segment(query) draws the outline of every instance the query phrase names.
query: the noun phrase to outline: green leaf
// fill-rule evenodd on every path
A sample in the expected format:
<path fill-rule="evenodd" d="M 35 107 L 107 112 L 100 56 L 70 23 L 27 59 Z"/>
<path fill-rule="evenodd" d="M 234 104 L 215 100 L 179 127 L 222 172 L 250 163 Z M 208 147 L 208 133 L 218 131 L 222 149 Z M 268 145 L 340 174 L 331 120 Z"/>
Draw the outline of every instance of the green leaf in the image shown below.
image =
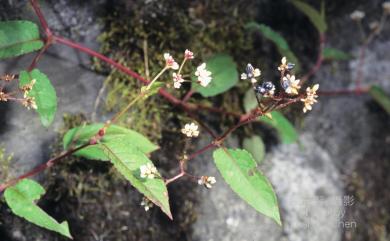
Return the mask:
<path fill-rule="evenodd" d="M 204 87 L 196 83 L 193 84 L 194 91 L 200 93 L 204 97 L 208 97 L 217 95 L 222 93 L 235 86 L 238 81 L 238 73 L 236 64 L 231 56 L 224 54 L 217 54 L 212 57 L 206 61 L 206 69 L 212 72 L 212 79 L 208 86 Z"/>
<path fill-rule="evenodd" d="M 257 164 L 251 155 L 247 151 L 238 149 L 235 150 L 231 149 L 218 148 L 213 154 L 214 161 L 219 171 L 224 179 L 232 189 L 235 192 L 245 201 L 259 212 L 273 219 L 277 223 L 281 226 L 281 222 L 276 195 L 269 181 L 257 168 Z"/>
<path fill-rule="evenodd" d="M 293 126 L 288 119 L 285 118 L 280 112 L 274 111 L 270 114 L 272 115 L 272 120 L 265 116 L 260 117 L 259 120 L 268 125 L 269 125 L 277 130 L 279 136 L 283 143 L 288 144 L 295 142 L 298 138 L 298 134 Z M 244 97 L 244 108 L 247 113 L 257 107 L 257 102 L 254 91 L 252 89 L 247 91 Z"/>
<path fill-rule="evenodd" d="M 35 101 L 37 105 L 37 111 L 40 117 L 42 123 L 46 128 L 51 124 L 54 119 L 57 109 L 57 99 L 56 92 L 48 77 L 37 69 L 35 69 L 30 72 L 24 71 L 21 72 L 19 77 L 20 81 L 20 87 L 30 83 L 35 78 L 36 82 L 31 90 L 28 95 L 30 97 L 34 97 Z"/>
<path fill-rule="evenodd" d="M 44 188 L 38 183 L 32 180 L 24 179 L 15 185 L 6 189 L 4 194 L 6 202 L 11 209 L 14 214 L 25 219 L 34 224 L 46 229 L 57 232 L 71 239 L 73 239 L 69 231 L 68 223 L 66 221 L 59 223 L 39 207 L 35 203 L 45 192 Z"/>
<path fill-rule="evenodd" d="M 244 104 L 244 108 L 247 113 L 256 108 L 257 106 L 258 108 L 258 103 L 256 98 L 255 93 L 251 87 L 245 94 L 243 104 Z"/>
<path fill-rule="evenodd" d="M 14 57 L 38 50 L 43 47 L 43 43 L 40 39 L 39 32 L 37 25 L 32 22 L 26 21 L 2 21 L 0 24 L 0 59 Z"/>
<path fill-rule="evenodd" d="M 102 139 L 100 143 L 105 143 L 111 140 L 116 138 L 121 137 L 128 139 L 128 142 L 131 142 L 133 146 L 137 148 L 142 152 L 146 154 L 150 153 L 158 149 L 159 147 L 149 141 L 146 137 L 139 133 L 130 129 L 125 128 L 115 125 L 110 125 Z M 66 151 L 72 143 L 76 148 L 77 147 L 89 142 L 90 139 L 97 134 L 100 129 L 105 125 L 101 123 L 99 124 L 93 124 L 74 128 L 70 130 L 64 135 L 63 140 L 63 146 Z M 75 153 L 75 155 L 84 157 L 85 158 L 93 160 L 108 160 L 107 156 L 103 152 L 99 143 L 96 145 L 87 147 Z"/>
<path fill-rule="evenodd" d="M 294 6 L 308 17 L 312 23 L 320 33 L 322 33 L 326 32 L 327 28 L 324 11 L 322 9 L 322 13 L 321 13 L 306 3 L 302 1 L 298 0 L 290 0 Z"/>
<path fill-rule="evenodd" d="M 265 146 L 263 140 L 258 136 L 253 136 L 249 138 L 245 138 L 243 141 L 243 145 L 244 149 L 251 153 L 254 158 L 257 162 L 259 164 L 264 160 L 265 154 Z"/>
<path fill-rule="evenodd" d="M 346 60 L 351 59 L 351 56 L 348 54 L 340 50 L 333 48 L 324 48 L 322 55 L 325 60 Z"/>
<path fill-rule="evenodd" d="M 390 114 L 390 96 L 380 87 L 375 85 L 371 87 L 369 91 L 370 94 L 378 104 L 380 104 L 387 113 Z"/>
<path fill-rule="evenodd" d="M 163 179 L 159 178 L 150 179 L 148 178 L 140 178 L 140 167 L 148 163 L 153 164 L 140 150 L 133 146 L 133 142 L 125 137 L 115 139 L 101 145 L 103 151 L 111 161 L 116 169 L 139 191 L 143 194 L 156 205 L 160 207 L 162 211 L 172 219 L 172 215 L 170 209 L 168 192 Z"/>
<path fill-rule="evenodd" d="M 297 141 L 298 137 L 298 133 L 296 131 L 294 127 L 289 120 L 284 117 L 280 112 L 275 111 L 271 112 L 272 116 L 272 119 L 267 118 L 269 117 L 263 116 L 258 119 L 276 129 L 283 143 L 289 144 L 294 142 Z"/>
<path fill-rule="evenodd" d="M 267 39 L 273 42 L 276 46 L 278 51 L 281 56 L 285 56 L 288 60 L 290 62 L 294 63 L 295 65 L 295 69 L 298 73 L 300 69 L 300 64 L 298 59 L 294 53 L 291 50 L 287 42 L 282 35 L 281 35 L 277 32 L 276 32 L 268 26 L 264 24 L 259 24 L 255 22 L 250 22 L 244 26 L 244 27 L 250 31 L 258 31 Z"/>

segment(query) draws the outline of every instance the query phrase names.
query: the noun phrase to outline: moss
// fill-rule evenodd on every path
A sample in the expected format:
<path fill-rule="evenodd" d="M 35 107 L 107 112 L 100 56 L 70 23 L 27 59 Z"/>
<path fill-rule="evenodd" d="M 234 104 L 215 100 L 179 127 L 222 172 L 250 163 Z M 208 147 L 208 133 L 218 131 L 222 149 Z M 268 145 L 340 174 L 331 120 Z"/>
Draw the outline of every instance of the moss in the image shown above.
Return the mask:
<path fill-rule="evenodd" d="M 163 53 L 168 52 L 180 59 L 185 49 L 190 49 L 197 55 L 193 65 L 189 65 L 183 70 L 186 74 L 197 64 L 216 53 L 223 52 L 228 53 L 234 57 L 239 66 L 244 66 L 246 61 L 258 59 L 252 50 L 252 41 L 246 36 L 243 25 L 254 15 L 250 12 L 255 8 L 255 4 L 242 1 L 236 1 L 232 0 L 226 1 L 219 0 L 207 2 L 172 1 L 137 1 L 130 3 L 123 1 L 109 9 L 110 14 L 104 19 L 105 31 L 100 37 L 101 49 L 104 54 L 108 55 L 126 66 L 148 78 L 158 73 L 163 65 Z M 172 118 L 173 108 L 157 96 L 136 105 L 122 120 L 120 124 L 128 126 L 148 136 L 155 141 L 161 138 L 161 133 L 168 120 Z M 108 90 L 105 106 L 106 111 L 117 111 L 125 105 L 138 94 L 141 84 L 135 80 L 115 70 L 111 71 L 99 61 L 95 61 L 95 69 L 109 73 L 105 83 Z M 237 97 L 243 93 L 239 88 L 234 91 L 216 98 L 217 100 L 234 99 L 236 104 L 227 108 L 236 111 L 241 111 L 240 101 Z M 171 76 L 167 74 L 162 77 L 168 84 L 171 80 Z M 145 66 L 145 59 L 148 59 L 148 70 Z M 175 91 L 179 96 L 185 94 L 181 92 Z M 230 103 L 224 101 L 220 103 Z"/>
<path fill-rule="evenodd" d="M 8 180 L 9 174 L 10 164 L 13 157 L 13 155 L 11 154 L 7 154 L 5 148 L 4 148 L 0 146 L 0 168 L 1 166 L 0 173 L 0 177 L 1 183 Z"/>
<path fill-rule="evenodd" d="M 70 156 L 53 166 L 49 172 L 45 172 L 41 182 L 46 190 L 46 195 L 37 204 L 57 220 L 69 222 L 71 233 L 79 240 L 102 239 L 123 241 L 130 240 L 183 240 L 187 236 L 191 236 L 191 226 L 196 219 L 197 213 L 196 208 L 200 190 L 196 184 L 189 182 L 176 183 L 169 191 L 171 199 L 171 206 L 175 216 L 175 221 L 171 222 L 156 206 L 146 213 L 140 205 L 143 196 L 129 184 L 119 173 L 115 171 L 110 162 L 88 160 L 74 156 Z M 0 212 L 0 235 L 12 235 L 17 230 L 21 239 L 61 241 L 66 239 L 52 232 L 40 228 L 10 213 L 6 206 L 2 204 Z M 183 150 L 182 140 L 178 140 L 173 133 L 164 133 L 165 140 L 161 146 L 161 150 L 153 154 L 152 160 L 158 160 L 157 165 L 164 175 L 172 175 L 164 172 L 164 170 L 171 170 L 177 167 L 176 158 L 177 153 L 171 150 Z M 66 130 L 84 123 L 86 119 L 82 114 L 64 116 L 64 126 L 59 136 L 63 135 Z M 61 141 L 57 141 L 57 152 L 62 152 Z"/>

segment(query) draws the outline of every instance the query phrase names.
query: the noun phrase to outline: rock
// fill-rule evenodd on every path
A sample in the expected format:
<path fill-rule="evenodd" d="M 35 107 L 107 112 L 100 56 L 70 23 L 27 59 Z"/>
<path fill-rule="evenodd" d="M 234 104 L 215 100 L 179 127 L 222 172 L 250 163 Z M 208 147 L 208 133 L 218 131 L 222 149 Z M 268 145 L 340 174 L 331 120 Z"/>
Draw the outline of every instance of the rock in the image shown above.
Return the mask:
<path fill-rule="evenodd" d="M 213 189 L 202 191 L 198 219 L 194 225 L 194 237 L 203 240 L 240 240 L 244 241 L 263 240 L 266 236 L 268 240 L 286 240 L 297 241 L 310 239 L 315 240 L 340 240 L 339 221 L 342 214 L 342 197 L 343 193 L 339 174 L 328 153 L 316 142 L 310 134 L 306 134 L 301 137 L 301 146 L 297 144 L 277 146 L 266 158 L 265 164 L 262 168 L 275 188 L 280 204 L 283 227 L 280 227 L 270 219 L 258 213 L 237 196 L 224 181 L 217 171 L 213 162 L 211 152 L 193 161 L 200 169 L 195 171 L 199 175 L 210 175 L 217 177 L 217 183 Z M 231 141 L 229 147 L 236 146 L 237 141 Z M 206 141 L 199 143 L 205 145 Z"/>
<path fill-rule="evenodd" d="M 89 116 L 94 110 L 94 103 L 99 89 L 102 84 L 104 77 L 82 68 L 77 64 L 47 55 L 39 63 L 38 68 L 50 78 L 57 92 L 58 102 L 58 110 L 53 124 L 48 128 L 43 127 L 40 122 L 39 117 L 35 112 L 27 109 L 16 103 L 1 103 L 0 107 L 5 109 L 2 113 L 1 121 L 2 128 L 0 134 L 1 144 L 4 144 L 7 152 L 14 154 L 12 165 L 16 173 L 12 173 L 12 175 L 20 174 L 30 169 L 37 164 L 48 160 L 51 153 L 50 147 L 53 143 L 58 131 L 62 124 L 62 117 L 64 113 L 84 113 Z M 28 66 L 30 62 L 30 58 L 24 58 L 16 64 L 12 63 L 0 63 L 0 73 L 6 72 L 16 73 Z"/>
<path fill-rule="evenodd" d="M 75 51 L 65 46 L 53 45 L 42 58 L 37 67 L 48 76 L 57 91 L 58 103 L 58 109 L 54 123 L 47 129 L 41 125 L 38 115 L 33 111 L 29 111 L 15 103 L 0 103 L 1 114 L 0 145 L 5 145 L 6 152 L 14 154 L 12 176 L 25 172 L 38 164 L 48 160 L 51 153 L 50 146 L 53 142 L 62 123 L 62 117 L 64 113 L 84 113 L 89 116 L 94 110 L 94 103 L 100 88 L 105 77 L 95 73 L 86 68 L 90 62 L 90 57 Z M 50 1 L 42 4 L 42 9 L 50 26 L 54 32 L 78 41 L 87 46 L 97 50 L 98 46 L 96 39 L 100 32 L 100 28 L 96 20 L 97 16 L 95 12 L 100 5 L 96 4 L 91 7 L 86 4 L 79 4 L 75 2 L 71 4 L 66 1 Z M 28 67 L 36 53 L 25 56 L 0 62 L 0 73 L 18 73 Z M 23 15 L 25 19 L 34 18 L 32 10 L 27 2 L 8 1 L 8 6 L 11 10 L 5 18 L 10 19 L 16 19 L 14 9 L 19 9 L 18 15 Z"/>

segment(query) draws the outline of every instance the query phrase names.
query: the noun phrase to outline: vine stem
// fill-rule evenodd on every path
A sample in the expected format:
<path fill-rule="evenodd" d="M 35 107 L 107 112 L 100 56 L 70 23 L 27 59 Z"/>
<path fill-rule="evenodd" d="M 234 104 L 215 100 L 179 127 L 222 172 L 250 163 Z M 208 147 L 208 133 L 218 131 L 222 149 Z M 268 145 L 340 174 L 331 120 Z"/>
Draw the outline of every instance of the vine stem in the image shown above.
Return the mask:
<path fill-rule="evenodd" d="M 48 38 L 50 38 L 52 36 L 52 32 L 51 31 L 43 14 L 42 13 L 37 0 L 31 0 L 29 1 L 32 7 L 40 22 L 40 24 L 44 30 Z"/>
<path fill-rule="evenodd" d="M 204 147 L 193 153 L 180 162 L 180 172 L 172 178 L 166 180 L 165 183 L 167 185 L 172 182 L 177 180 L 184 176 L 189 175 L 184 168 L 184 162 L 191 160 L 196 157 L 213 148 L 218 147 L 223 147 L 224 142 L 229 135 L 240 127 L 257 119 L 257 118 L 266 114 L 258 108 L 257 108 L 249 114 L 242 116 L 237 124 L 231 127 L 220 136 L 215 138 L 213 141 Z M 300 100 L 304 96 L 299 96 L 297 97 L 277 106 L 272 109 L 268 110 L 270 112 L 275 109 L 280 109 L 285 107 Z"/>
<path fill-rule="evenodd" d="M 37 0 L 29 0 L 33 8 L 46 35 L 45 45 L 41 51 L 37 54 L 29 67 L 29 70 L 33 69 L 46 51 L 53 43 L 61 44 L 85 53 L 91 56 L 99 59 L 106 63 L 111 65 L 120 71 L 140 81 L 146 85 L 151 84 L 151 82 L 141 76 L 137 73 L 113 60 L 99 53 L 72 41 L 59 36 L 53 35 L 44 16 L 41 11 Z M 206 110 L 227 115 L 232 115 L 239 118 L 239 122 L 234 126 L 228 129 L 225 133 L 203 148 L 195 152 L 185 160 L 189 160 L 192 159 L 210 149 L 216 147 L 221 146 L 226 138 L 230 134 L 241 126 L 254 120 L 258 117 L 264 114 L 260 111 L 253 114 L 242 114 L 230 112 L 222 109 L 186 103 L 187 99 L 193 94 L 191 91 L 181 100 L 175 97 L 163 88 L 160 88 L 158 93 L 172 104 L 181 107 L 186 112 L 190 114 L 194 111 L 202 110 Z M 90 142 L 76 148 L 68 150 L 57 156 L 40 165 L 28 172 L 10 181 L 0 185 L 0 194 L 7 188 L 15 184 L 22 179 L 33 176 L 52 166 L 60 160 L 88 146 L 96 144 L 91 137 Z M 303 83 L 311 76 L 316 73 L 321 66 L 323 61 L 322 54 L 325 41 L 325 34 L 320 34 L 320 47 L 316 63 L 315 65 L 303 79 Z M 183 176 L 188 175 L 184 169 L 184 160 L 180 167 L 181 171 L 178 175 L 166 181 L 168 183 L 178 179 Z M 136 100 L 132 102 L 122 111 L 113 118 L 113 122 L 126 112 L 138 99 L 137 97 Z M 350 94 L 350 91 L 344 90 L 336 90 L 331 93 L 327 93 L 328 95 L 337 94 Z M 298 98 L 275 107 L 272 109 L 280 109 L 300 99 Z M 107 127 L 112 122 L 108 122 L 105 126 Z M 100 135 L 100 129 L 99 132 L 95 135 Z M 144 95 L 140 94 L 140 98 Z"/>
<path fill-rule="evenodd" d="M 34 58 L 32 62 L 28 68 L 28 72 L 32 71 L 36 66 L 38 62 L 41 58 L 43 55 L 51 45 L 52 44 L 51 39 L 47 39 L 44 45 L 44 46 L 38 53 Z"/>
<path fill-rule="evenodd" d="M 61 37 L 59 36 L 53 36 L 54 41 L 57 43 L 62 44 L 67 46 L 85 53 L 93 57 L 95 57 L 113 66 L 117 69 L 128 75 L 137 79 L 143 83 L 145 84 L 149 84 L 149 81 L 144 78 L 137 73 L 109 58 L 82 45 L 69 40 Z"/>
<path fill-rule="evenodd" d="M 304 77 L 302 77 L 302 85 L 313 75 L 319 70 L 322 65 L 323 61 L 323 52 L 326 40 L 326 37 L 324 33 L 320 33 L 319 38 L 319 48 L 316 63 Z"/>
<path fill-rule="evenodd" d="M 5 183 L 0 185 L 0 193 L 1 193 L 7 188 L 15 184 L 21 180 L 29 177 L 34 176 L 44 170 L 51 167 L 52 166 L 60 160 L 84 148 L 91 145 L 90 143 L 86 143 L 86 144 L 80 146 L 76 148 L 66 151 L 59 155 L 38 166 L 26 173 L 20 176 Z"/>

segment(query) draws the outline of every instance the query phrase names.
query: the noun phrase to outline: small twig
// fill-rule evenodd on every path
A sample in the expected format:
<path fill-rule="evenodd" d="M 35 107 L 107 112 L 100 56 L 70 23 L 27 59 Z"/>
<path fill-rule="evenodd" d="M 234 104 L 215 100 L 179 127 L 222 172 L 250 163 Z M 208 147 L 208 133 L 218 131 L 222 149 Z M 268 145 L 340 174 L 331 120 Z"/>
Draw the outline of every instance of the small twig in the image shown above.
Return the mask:
<path fill-rule="evenodd" d="M 47 39 L 47 41 L 46 41 L 44 46 L 37 54 L 34 58 L 32 62 L 28 68 L 28 72 L 32 71 L 36 66 L 38 62 L 41 58 L 43 55 L 51 45 L 52 44 L 51 39 Z"/>
<path fill-rule="evenodd" d="M 149 65 L 148 54 L 148 45 L 147 38 L 145 38 L 143 42 L 144 61 L 145 71 L 145 73 L 146 79 L 150 79 Z"/>
<path fill-rule="evenodd" d="M 324 33 L 320 33 L 319 38 L 319 48 L 316 63 L 311 69 L 305 76 L 301 78 L 301 85 L 302 85 L 313 75 L 319 70 L 323 62 L 323 50 L 325 45 L 326 37 Z"/>
<path fill-rule="evenodd" d="M 94 110 L 91 116 L 91 120 L 94 121 L 96 121 L 96 117 L 99 105 L 100 105 L 100 100 L 101 100 L 106 89 L 107 84 L 106 81 L 103 81 L 102 87 L 100 89 L 94 103 Z"/>
<path fill-rule="evenodd" d="M 0 193 L 1 193 L 7 188 L 13 185 L 14 185 L 21 180 L 35 175 L 46 169 L 51 167 L 56 163 L 65 157 L 70 155 L 86 147 L 91 145 L 89 142 L 85 144 L 78 147 L 64 152 L 58 156 L 47 161 L 47 162 L 40 165 L 28 172 L 20 176 L 5 183 L 0 185 Z"/>
<path fill-rule="evenodd" d="M 50 38 L 52 35 L 52 33 L 49 27 L 48 26 L 47 22 L 40 9 L 39 4 L 37 0 L 30 0 L 30 4 L 31 4 L 39 20 L 41 25 L 45 32 L 47 37 Z"/>
<path fill-rule="evenodd" d="M 190 98 L 195 92 L 194 93 L 193 89 L 192 89 L 188 91 L 182 100 L 183 103 L 187 102 Z"/>
<path fill-rule="evenodd" d="M 362 93 L 361 83 L 364 78 L 364 68 L 366 55 L 366 51 L 370 43 L 374 38 L 376 36 L 382 31 L 385 23 L 387 19 L 387 14 L 383 13 L 380 22 L 378 29 L 370 33 L 368 37 L 367 38 L 365 34 L 360 21 L 358 22 L 359 28 L 363 31 L 364 37 L 363 43 L 360 49 L 359 54 L 357 74 L 356 76 L 355 83 L 356 86 L 355 91 L 358 94 Z"/>

